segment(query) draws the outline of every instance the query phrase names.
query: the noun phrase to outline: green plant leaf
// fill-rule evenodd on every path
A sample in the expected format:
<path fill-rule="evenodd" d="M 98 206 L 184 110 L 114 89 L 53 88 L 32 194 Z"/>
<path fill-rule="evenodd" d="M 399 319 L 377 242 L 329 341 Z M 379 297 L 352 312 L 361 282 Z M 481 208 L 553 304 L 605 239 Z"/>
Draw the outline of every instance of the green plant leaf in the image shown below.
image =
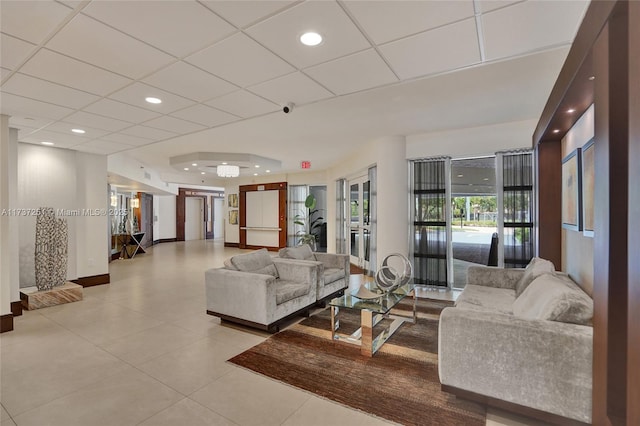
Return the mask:
<path fill-rule="evenodd" d="M 310 194 L 306 197 L 305 202 L 305 207 L 310 210 L 314 210 L 316 206 L 316 199 L 314 195 L 312 194 Z"/>

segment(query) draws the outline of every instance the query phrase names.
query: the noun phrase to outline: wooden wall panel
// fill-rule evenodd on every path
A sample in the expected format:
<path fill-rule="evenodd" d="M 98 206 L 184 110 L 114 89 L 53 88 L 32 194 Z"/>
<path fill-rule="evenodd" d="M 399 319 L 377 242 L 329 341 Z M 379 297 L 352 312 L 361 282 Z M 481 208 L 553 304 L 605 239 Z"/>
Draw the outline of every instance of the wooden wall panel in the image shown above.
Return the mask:
<path fill-rule="evenodd" d="M 247 202 L 247 192 L 278 190 L 278 225 L 280 229 L 278 236 L 278 246 L 265 247 L 270 250 L 277 250 L 286 246 L 287 232 L 287 182 L 272 183 L 248 185 L 239 186 L 239 248 L 256 249 L 262 248 L 262 246 L 253 246 L 247 244 L 247 234 L 246 230 L 247 222 L 246 214 Z"/>
<path fill-rule="evenodd" d="M 561 142 L 559 140 L 541 143 L 537 145 L 538 183 L 538 256 L 553 262 L 557 270 L 561 270 L 562 262 L 562 236 L 561 219 L 562 195 L 561 191 L 562 183 L 561 176 L 562 154 Z"/>

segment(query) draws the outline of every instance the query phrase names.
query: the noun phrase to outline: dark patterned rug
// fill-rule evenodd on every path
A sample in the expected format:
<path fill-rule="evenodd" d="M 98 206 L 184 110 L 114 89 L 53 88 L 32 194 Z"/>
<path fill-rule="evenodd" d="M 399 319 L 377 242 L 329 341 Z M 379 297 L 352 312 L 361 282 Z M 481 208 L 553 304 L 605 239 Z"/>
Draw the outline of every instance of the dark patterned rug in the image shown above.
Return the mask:
<path fill-rule="evenodd" d="M 330 311 L 326 309 L 294 326 L 275 335 L 258 345 L 228 360 L 235 364 L 350 407 L 405 425 L 486 425 L 486 409 L 478 404 L 458 399 L 454 396 L 441 391 L 438 376 L 437 354 L 438 316 L 440 311 L 452 303 L 423 299 L 418 299 L 418 320 L 416 324 L 406 323 L 392 336 L 372 358 L 362 356 L 358 346 L 330 339 Z M 340 309 L 340 332 L 344 333 L 359 327 L 359 311 Z M 397 307 L 410 312 L 412 300 L 404 300 Z"/>

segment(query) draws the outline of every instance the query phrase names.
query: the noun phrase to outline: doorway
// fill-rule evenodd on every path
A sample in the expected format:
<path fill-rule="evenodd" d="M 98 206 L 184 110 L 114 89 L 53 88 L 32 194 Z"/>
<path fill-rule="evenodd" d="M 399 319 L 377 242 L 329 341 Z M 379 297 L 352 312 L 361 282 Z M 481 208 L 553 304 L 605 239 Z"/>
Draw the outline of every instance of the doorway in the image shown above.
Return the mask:
<path fill-rule="evenodd" d="M 185 241 L 204 239 L 204 200 L 200 197 L 186 197 L 185 202 Z"/>
<path fill-rule="evenodd" d="M 224 238 L 224 198 L 214 198 L 213 201 L 214 202 L 213 209 L 213 238 Z"/>
<path fill-rule="evenodd" d="M 370 213 L 369 209 L 370 195 L 370 183 L 367 176 L 360 176 L 349 181 L 348 201 L 349 209 L 349 230 L 350 236 L 349 251 L 351 263 L 365 270 L 369 270 L 370 252 Z"/>

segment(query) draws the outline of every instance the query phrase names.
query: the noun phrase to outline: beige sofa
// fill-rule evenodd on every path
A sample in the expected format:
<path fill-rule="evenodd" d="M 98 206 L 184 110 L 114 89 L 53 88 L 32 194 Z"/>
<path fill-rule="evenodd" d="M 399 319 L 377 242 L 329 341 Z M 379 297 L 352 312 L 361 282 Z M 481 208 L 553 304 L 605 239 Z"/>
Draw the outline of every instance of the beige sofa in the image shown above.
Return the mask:
<path fill-rule="evenodd" d="M 565 274 L 554 272 L 552 263 L 535 258 L 526 269 L 503 269 L 492 267 L 469 267 L 468 283 L 453 307 L 444 309 L 440 317 L 439 332 L 439 373 L 443 390 L 471 399 L 563 424 L 569 419 L 589 424 L 591 419 L 593 307 L 593 300 Z"/>

